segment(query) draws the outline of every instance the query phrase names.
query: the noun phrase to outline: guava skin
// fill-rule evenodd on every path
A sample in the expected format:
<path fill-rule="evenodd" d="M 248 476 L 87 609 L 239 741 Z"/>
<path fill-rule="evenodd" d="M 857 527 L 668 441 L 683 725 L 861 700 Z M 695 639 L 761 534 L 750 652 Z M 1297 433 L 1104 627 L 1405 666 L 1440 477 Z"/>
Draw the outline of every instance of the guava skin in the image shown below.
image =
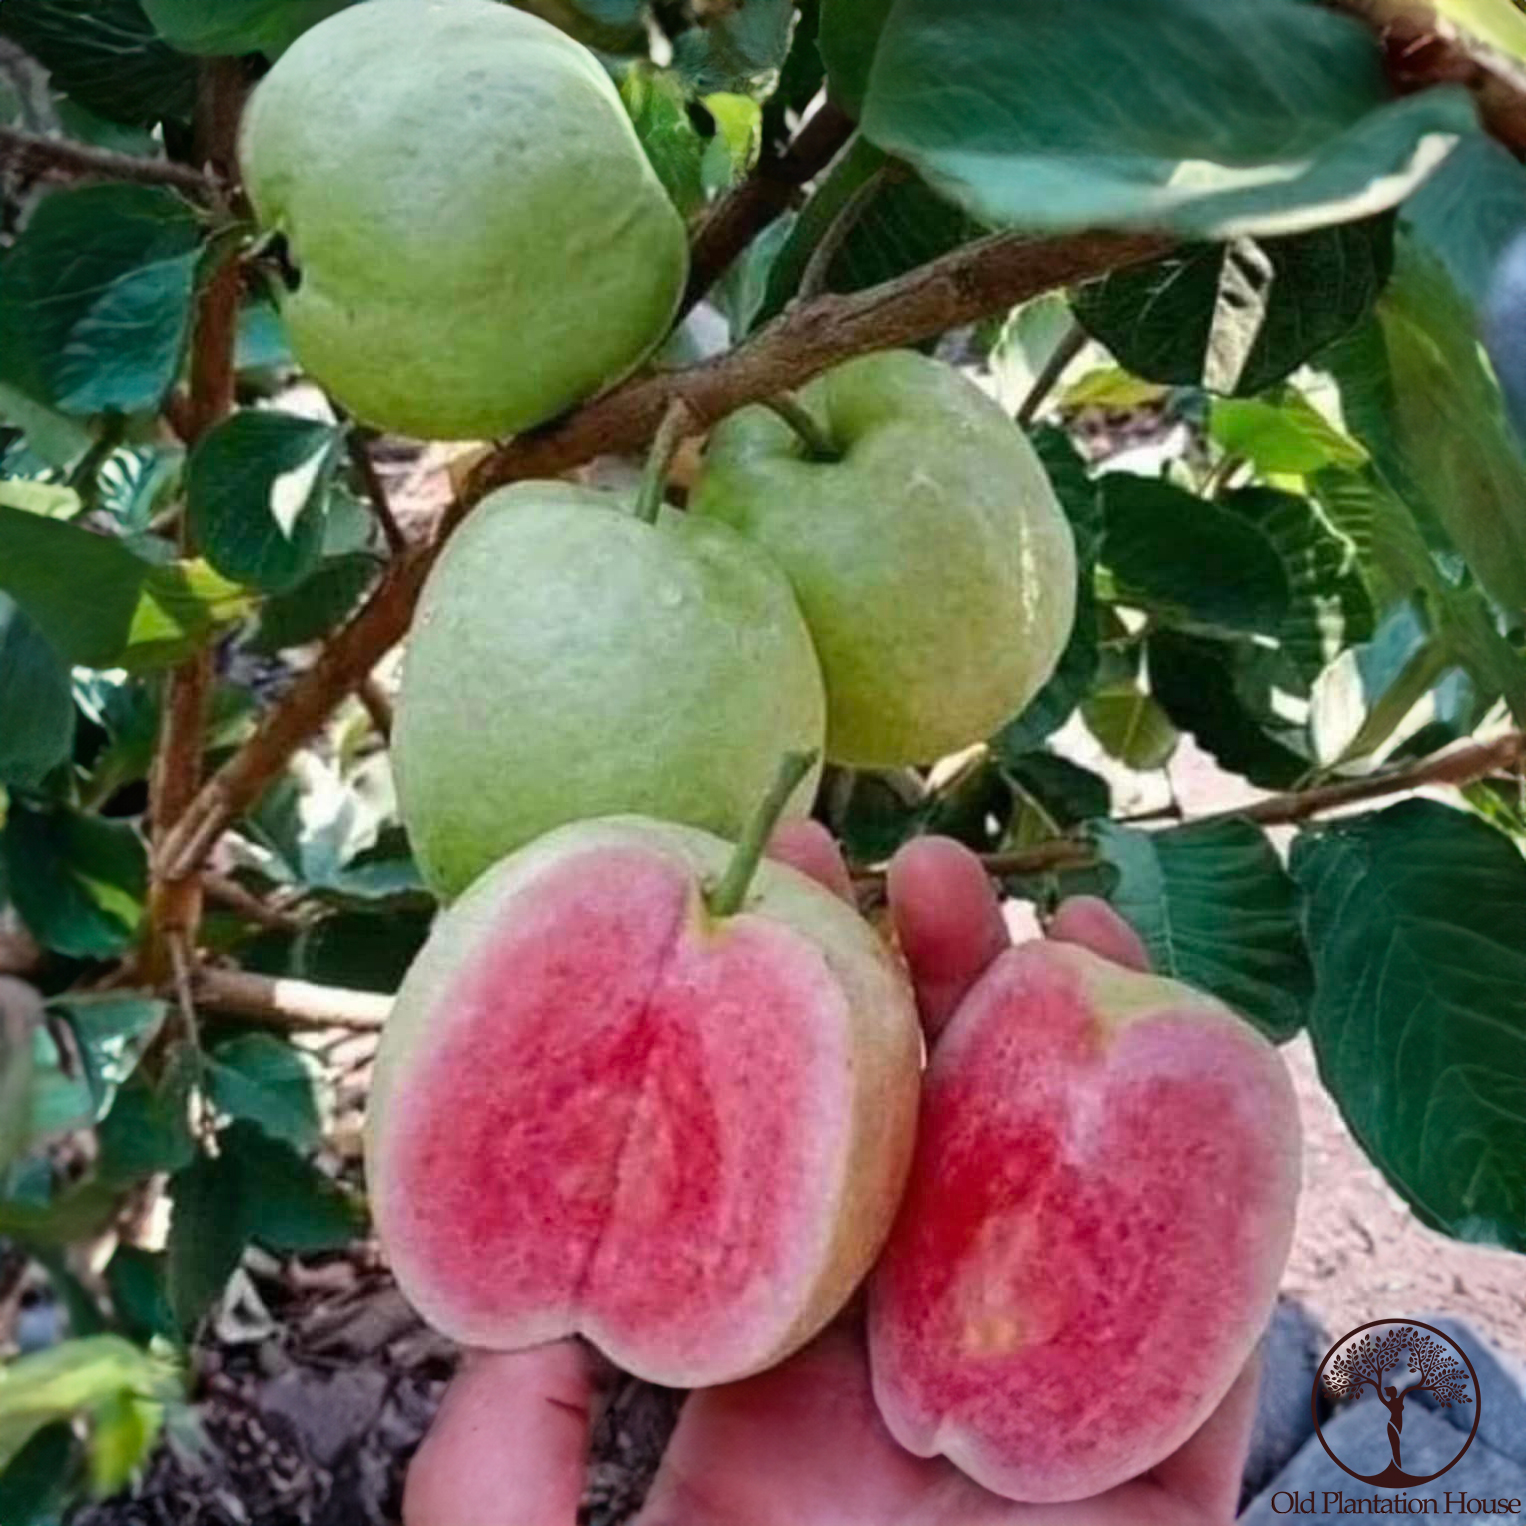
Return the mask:
<path fill-rule="evenodd" d="M 766 556 L 724 526 L 668 510 L 649 527 L 616 495 L 558 482 L 516 484 L 485 499 L 452 538 L 426 584 L 406 655 L 391 752 L 402 814 L 424 877 L 444 899 L 456 895 L 493 862 L 555 826 L 590 817 L 634 811 L 736 838 L 769 788 L 785 752 L 821 750 L 826 702 L 814 648 L 787 582 Z M 805 814 L 814 798 L 818 767 L 796 792 L 788 814 Z"/>
<path fill-rule="evenodd" d="M 563 827 L 492 868 L 441 919 L 404 982 L 381 1042 L 367 1125 L 368 1185 L 378 1228 L 402 1291 L 435 1328 L 476 1349 L 517 1350 L 581 1332 L 627 1370 L 669 1386 L 708 1386 L 764 1369 L 802 1345 L 841 1309 L 883 1244 L 904 1182 L 915 1131 L 921 1043 L 906 974 L 867 924 L 839 898 L 785 865 L 762 863 L 740 914 L 718 920 L 703 900 L 728 863 L 732 847 L 707 833 L 638 818 L 615 818 Z"/>
<path fill-rule="evenodd" d="M 791 428 L 766 407 L 747 408 L 725 421 L 712 436 L 690 511 L 729 524 L 773 554 L 790 577 L 820 655 L 828 692 L 828 757 L 853 767 L 893 767 L 927 762 L 987 738 L 1026 706 L 1054 671 L 1073 624 L 1077 567 L 1071 531 L 1035 452 L 1013 422 L 979 389 L 950 367 L 910 352 L 885 352 L 842 364 L 802 390 L 799 398 L 843 456 L 839 461 L 812 460 Z"/>
<path fill-rule="evenodd" d="M 916 1157 L 895 1228 L 870 1281 L 869 1353 L 876 1401 L 895 1440 L 920 1457 L 945 1456 L 984 1488 L 1021 1502 L 1050 1503 L 1090 1498 L 1148 1470 L 1180 1447 L 1216 1408 L 1248 1360 L 1271 1314 L 1294 1228 L 1300 1169 L 1297 1103 L 1284 1065 L 1270 1044 L 1222 1004 L 1172 981 L 1124 969 L 1074 945 L 1043 941 L 1004 952 L 966 999 L 937 1043 L 925 1080 Z"/>
<path fill-rule="evenodd" d="M 245 184 L 262 226 L 285 236 L 297 285 L 280 300 L 294 350 L 302 365 L 364 423 L 421 438 L 477 439 L 515 433 L 542 422 L 623 378 L 658 344 L 670 326 L 685 283 L 688 259 L 685 227 L 647 161 L 615 89 L 593 54 L 542 20 L 491 0 L 366 0 L 303 34 L 255 91 L 242 128 L 241 155 Z"/>

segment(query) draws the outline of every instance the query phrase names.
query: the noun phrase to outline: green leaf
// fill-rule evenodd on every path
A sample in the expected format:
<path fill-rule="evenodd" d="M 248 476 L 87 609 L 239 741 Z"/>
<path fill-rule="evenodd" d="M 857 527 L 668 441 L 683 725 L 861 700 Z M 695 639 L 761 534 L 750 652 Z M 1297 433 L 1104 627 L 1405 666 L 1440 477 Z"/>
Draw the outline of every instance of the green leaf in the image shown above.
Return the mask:
<path fill-rule="evenodd" d="M 83 1459 L 81 1447 L 71 1424 L 63 1420 L 40 1428 L 0 1472 L 0 1520 L 11 1526 L 61 1526 L 68 1508 L 72 1504 Z"/>
<path fill-rule="evenodd" d="M 1456 288 L 1478 311 L 1483 309 L 1499 259 L 1521 228 L 1526 198 L 1526 169 L 1500 142 L 1481 136 L 1465 139 L 1403 205 L 1400 217 L 1409 234 L 1441 262 Z"/>
<path fill-rule="evenodd" d="M 189 332 L 203 227 L 191 207 L 169 190 L 129 185 L 103 185 L 54 194 L 45 200 L 0 268 L 0 362 L 6 382 L 68 414 L 153 410 L 178 376 Z"/>
<path fill-rule="evenodd" d="M 1226 494 L 1219 501 L 1224 508 L 1252 522 L 1282 562 L 1290 594 L 1288 608 L 1277 630 L 1278 644 L 1300 674 L 1310 684 L 1343 649 L 1371 639 L 1376 622 L 1372 602 L 1360 572 L 1355 544 L 1327 519 L 1314 500 L 1258 486 Z"/>
<path fill-rule="evenodd" d="M 1290 594 L 1286 571 L 1275 549 L 1249 520 L 1159 479 L 1114 472 L 1101 480 L 1106 529 L 1100 557 L 1116 582 L 1119 600 L 1172 622 L 1234 632 L 1275 634 L 1289 610 Z"/>
<path fill-rule="evenodd" d="M 122 1242 L 113 1254 L 104 1274 L 117 1321 L 135 1339 L 146 1345 L 153 1337 L 176 1338 L 178 1331 L 165 1289 L 166 1255 L 162 1252 L 153 1252 Z"/>
<path fill-rule="evenodd" d="M 132 667 L 140 670 L 175 663 L 211 639 L 218 629 L 243 617 L 253 605 L 250 596 L 215 574 L 203 561 L 172 561 L 159 566 L 133 553 L 122 541 L 68 524 L 0 506 L 0 588 L 9 593 L 67 661 L 92 668 Z"/>
<path fill-rule="evenodd" d="M 1122 270 L 1081 287 L 1072 300 L 1076 319 L 1131 373 L 1154 381 L 1249 396 L 1278 383 L 1368 316 L 1392 269 L 1393 216 L 1383 215 L 1288 237 L 1189 245 L 1156 262 Z"/>
<path fill-rule="evenodd" d="M 698 96 L 724 92 L 747 95 L 761 101 L 773 93 L 791 44 L 796 17 L 794 0 L 738 0 L 714 11 L 705 23 L 681 33 L 674 43 L 673 66 Z"/>
<path fill-rule="evenodd" d="M 117 1188 L 93 1179 L 87 1179 L 42 1202 L 18 1199 L 0 1200 L 0 1233 L 30 1248 L 66 1248 L 104 1233 L 121 1211 L 121 1196 Z"/>
<path fill-rule="evenodd" d="M 829 96 L 832 102 L 855 117 L 860 114 L 868 88 L 870 75 L 879 41 L 895 0 L 822 0 L 818 48 L 826 68 Z"/>
<path fill-rule="evenodd" d="M 1272 397 L 1260 399 L 1214 399 L 1210 413 L 1210 435 L 1229 456 L 1242 457 L 1264 476 L 1305 476 L 1328 468 L 1357 469 L 1367 462 L 1367 453 L 1361 446 L 1332 426 L 1302 395 L 1287 387 Z"/>
<path fill-rule="evenodd" d="M 1474 316 L 1439 265 L 1409 243 L 1402 243 L 1393 281 L 1379 304 L 1374 325 L 1359 343 L 1345 343 L 1331 354 L 1331 367 L 1340 384 L 1347 423 L 1371 452 L 1379 472 L 1425 525 L 1434 525 L 1462 554 L 1479 581 L 1499 600 L 1516 611 L 1526 608 L 1526 464 L 1498 387 L 1477 343 Z"/>
<path fill-rule="evenodd" d="M 1091 687 L 1098 665 L 1095 565 L 1103 527 L 1102 493 L 1069 438 L 1061 430 L 1046 428 L 1036 431 L 1032 440 L 1072 529 L 1076 545 L 1078 579 L 1075 622 L 1054 674 L 1023 712 L 999 732 L 992 743 L 1001 757 L 1014 758 L 1030 753 L 1064 724 Z"/>
<path fill-rule="evenodd" d="M 1291 726 L 1272 727 L 1269 718 L 1252 713 L 1239 682 L 1237 668 L 1252 653 L 1245 642 L 1233 645 L 1175 631 L 1158 631 L 1148 639 L 1150 689 L 1173 724 L 1190 734 L 1224 769 L 1269 790 L 1289 789 L 1300 783 L 1311 768 L 1311 759 L 1289 743 Z"/>
<path fill-rule="evenodd" d="M 681 82 L 671 71 L 659 70 L 642 60 L 629 67 L 620 83 L 621 94 L 646 155 L 679 212 L 687 218 L 704 206 L 706 198 L 702 169 L 707 144 L 690 118 L 687 95 Z"/>
<path fill-rule="evenodd" d="M 1225 821 L 1148 833 L 1104 823 L 1094 831 L 1100 852 L 1120 873 L 1112 903 L 1145 941 L 1154 970 L 1216 995 L 1279 1044 L 1293 1036 L 1306 1022 L 1313 986 L 1309 957 L 1299 923 L 1296 889 L 1263 831 L 1247 821 Z"/>
<path fill-rule="evenodd" d="M 1437 163 L 1458 136 L 1477 131 L 1473 105 L 1461 90 L 1435 89 L 1394 101 L 1373 36 L 1366 26 L 1300 0 L 1091 0 L 1083 7 L 1057 7 L 1045 0 L 896 0 L 875 55 L 862 117 L 865 134 L 983 222 L 1059 232 L 1098 226 L 1150 226 L 1197 238 L 1293 233 L 1378 212 L 1397 203 Z"/>
<path fill-rule="evenodd" d="M 155 1402 L 145 1403 L 127 1392 L 102 1400 L 92 1411 L 89 1453 L 90 1475 L 93 1492 L 100 1497 L 110 1497 L 125 1489 L 150 1454 L 163 1426 L 164 1406 Z"/>
<path fill-rule="evenodd" d="M 151 1355 L 118 1336 L 104 1335 L 68 1342 L 18 1359 L 0 1369 L 0 1467 L 8 1464 L 41 1428 L 126 1396 L 164 1404 L 184 1395 L 177 1368 L 160 1357 Z"/>
<path fill-rule="evenodd" d="M 1034 751 L 1018 757 L 1000 759 L 1002 770 L 1022 794 L 1041 808 L 1052 825 L 1063 830 L 1089 820 L 1106 817 L 1111 809 L 1111 791 L 1105 779 L 1068 759 L 1046 751 Z"/>
<path fill-rule="evenodd" d="M 168 1008 L 163 1001 L 138 995 L 71 995 L 53 1000 L 51 1009 L 68 1027 L 73 1039 L 73 1053 L 66 1058 L 60 1055 L 50 1036 L 39 1035 L 38 1058 L 39 1085 L 34 1094 L 34 1138 L 40 1140 L 63 1131 L 91 1126 L 106 1113 L 118 1088 L 133 1075 L 141 1058 L 160 1031 Z"/>
<path fill-rule="evenodd" d="M 645 26 L 646 0 L 509 0 L 516 8 L 538 16 L 556 26 L 587 46 L 604 52 L 627 53 L 643 51 L 647 40 Z"/>
<path fill-rule="evenodd" d="M 0 480 L 0 505 L 51 518 L 70 519 L 82 512 L 83 504 L 78 492 L 71 488 L 51 483 L 20 479 Z"/>
<path fill-rule="evenodd" d="M 246 1224 L 251 1238 L 278 1252 L 305 1253 L 343 1248 L 362 1230 L 363 1220 L 355 1199 L 283 1141 L 273 1138 L 251 1122 L 235 1122 L 222 1136 L 224 1158 L 236 1169 L 246 1208 Z"/>
<path fill-rule="evenodd" d="M 258 624 L 250 643 L 252 649 L 265 655 L 307 644 L 322 637 L 353 610 L 377 573 L 376 558 L 359 552 L 326 558 L 312 575 L 288 593 L 270 598 L 261 609 Z"/>
<path fill-rule="evenodd" d="M 49 772 L 70 757 L 73 745 L 75 718 L 70 670 L 40 631 L 9 597 L 0 593 L 0 786 L 27 787 L 39 785 Z"/>
<path fill-rule="evenodd" d="M 1290 868 L 1305 895 L 1304 922 L 1316 969 L 1316 994 L 1309 1025 L 1322 1078 L 1359 1143 L 1424 1223 L 1460 1239 L 1526 1252 L 1526 950 L 1520 935 L 1526 896 L 1526 862 L 1509 839 L 1476 817 L 1429 801 L 1415 800 L 1303 833 L 1294 845 Z"/>
<path fill-rule="evenodd" d="M 142 0 L 143 8 L 158 33 L 169 46 L 183 53 L 210 56 L 235 56 L 253 52 L 280 53 L 304 31 L 350 4 L 350 0 L 214 0 Z"/>
<path fill-rule="evenodd" d="M 194 63 L 168 47 L 157 37 L 139 0 L 4 0 L 0 5 L 0 33 L 11 38 L 51 71 L 51 85 L 110 120 L 149 125 L 166 118 L 189 119 L 195 103 L 196 75 Z"/>
<path fill-rule="evenodd" d="M 275 592 L 288 591 L 313 571 L 322 553 L 329 491 L 341 457 L 343 434 L 330 425 L 279 412 L 244 410 L 210 430 L 190 456 L 187 473 L 188 512 L 195 539 L 213 567 L 227 579 Z"/>
<path fill-rule="evenodd" d="M 168 1188 L 172 1206 L 166 1253 L 166 1295 L 180 1331 L 189 1335 L 220 1297 L 248 1245 L 247 1206 L 240 1198 L 242 1184 L 237 1173 L 223 1157 L 200 1156 L 173 1177 Z"/>
<path fill-rule="evenodd" d="M 125 1185 L 159 1173 L 174 1173 L 189 1167 L 197 1154 L 189 1114 L 190 1093 L 197 1069 L 196 1057 L 184 1045 L 178 1047 L 164 1074 L 156 1083 L 140 1072 L 120 1088 L 111 1107 L 99 1126 L 100 1172 L 104 1179 Z"/>
<path fill-rule="evenodd" d="M 1090 731 L 1108 755 L 1137 772 L 1144 772 L 1164 767 L 1174 752 L 1179 738 L 1167 715 L 1154 698 L 1127 682 L 1100 688 L 1081 704 L 1081 713 Z"/>
<path fill-rule="evenodd" d="M 275 1139 L 283 1140 L 299 1150 L 315 1148 L 321 1140 L 322 1125 L 312 1064 L 301 1052 L 269 1034 L 253 1033 L 223 1042 L 211 1051 L 208 1078 L 211 1098 L 223 1113 L 255 1123 Z"/>
<path fill-rule="evenodd" d="M 75 958 L 106 959 L 122 955 L 133 945 L 141 922 L 147 890 L 147 856 L 142 842 L 131 824 L 82 815 L 64 809 L 40 810 L 13 800 L 0 841 L 12 902 L 34 937 L 45 947 Z"/>

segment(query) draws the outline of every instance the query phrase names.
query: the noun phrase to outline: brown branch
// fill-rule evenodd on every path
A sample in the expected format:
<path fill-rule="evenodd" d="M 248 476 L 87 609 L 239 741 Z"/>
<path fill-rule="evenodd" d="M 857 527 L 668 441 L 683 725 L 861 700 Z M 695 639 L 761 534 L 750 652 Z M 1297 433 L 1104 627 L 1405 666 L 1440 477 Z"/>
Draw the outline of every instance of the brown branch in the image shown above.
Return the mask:
<path fill-rule="evenodd" d="M 394 1002 L 391 996 L 325 987 L 297 980 L 274 978 L 221 968 L 202 967 L 192 982 L 195 997 L 201 1008 L 260 1021 L 282 1029 L 337 1028 L 363 1032 L 379 1030 L 383 1026 Z"/>
<path fill-rule="evenodd" d="M 681 310 L 687 314 L 761 232 L 787 210 L 803 186 L 826 167 L 851 137 L 855 124 L 841 109 L 827 103 L 809 119 L 783 155 L 764 159 L 750 177 L 717 205 L 701 226 L 692 249 L 690 275 Z"/>
<path fill-rule="evenodd" d="M 86 179 L 168 186 L 205 203 L 217 199 L 218 183 L 197 169 L 160 159 L 154 159 L 94 148 L 62 139 L 29 133 L 12 127 L 0 126 L 0 164 L 14 165 L 23 175 L 51 179 Z"/>
<path fill-rule="evenodd" d="M 391 697 L 373 674 L 361 681 L 357 691 L 357 696 L 368 715 L 373 727 L 384 743 L 390 744 L 396 712 Z"/>
<path fill-rule="evenodd" d="M 180 877 L 194 870 L 229 823 L 253 802 L 294 752 L 406 633 L 424 578 L 447 537 L 483 495 L 517 480 L 557 476 L 602 454 L 637 451 L 649 441 L 673 402 L 684 402 L 703 428 L 745 405 L 796 387 L 832 365 L 861 353 L 916 343 L 1050 290 L 1164 253 L 1170 242 L 1159 236 L 1097 234 L 1048 241 L 1002 235 L 977 242 L 896 280 L 850 295 L 830 295 L 794 308 L 733 352 L 700 366 L 636 379 L 554 423 L 496 449 L 474 468 L 460 497 L 444 516 L 434 542 L 394 559 L 364 607 L 326 645 L 314 667 L 303 675 L 240 751 L 212 778 L 157 852 L 163 874 Z"/>
<path fill-rule="evenodd" d="M 207 900 L 267 930 L 291 933 L 301 931 L 305 925 L 304 920 L 292 912 L 272 905 L 247 889 L 237 881 L 222 875 L 203 873 L 202 882 Z"/>
<path fill-rule="evenodd" d="M 213 681 L 212 651 L 205 647 L 174 670 L 168 678 L 151 801 L 155 846 L 161 845 L 196 797 L 201 783 L 206 718 Z M 235 250 L 229 247 L 198 298 L 190 367 L 189 400 L 185 418 L 188 446 L 194 444 L 233 409 L 235 398 L 235 353 L 242 270 Z M 152 983 L 161 983 L 173 969 L 177 949 L 193 950 L 202 910 L 202 894 L 196 865 L 178 874 L 155 873 L 150 893 L 142 974 Z M 202 159 L 224 173 L 231 173 L 236 152 L 237 123 L 244 93 L 241 67 L 234 60 L 212 60 L 202 65 L 197 114 L 197 143 Z M 183 554 L 194 553 L 187 519 L 181 518 L 180 537 Z"/>

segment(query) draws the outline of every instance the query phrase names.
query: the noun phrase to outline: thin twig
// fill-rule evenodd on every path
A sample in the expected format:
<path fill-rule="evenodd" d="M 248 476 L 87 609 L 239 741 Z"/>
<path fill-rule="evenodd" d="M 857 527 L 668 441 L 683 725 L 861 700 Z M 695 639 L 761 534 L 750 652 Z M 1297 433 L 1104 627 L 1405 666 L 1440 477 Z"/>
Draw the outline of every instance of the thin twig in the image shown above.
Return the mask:
<path fill-rule="evenodd" d="M 353 425 L 347 432 L 346 444 L 350 460 L 363 485 L 369 504 L 378 523 L 391 554 L 396 557 L 406 550 L 408 542 L 392 510 L 387 492 L 369 448 L 376 437 L 375 433 Z"/>
<path fill-rule="evenodd" d="M 1089 338 L 1080 324 L 1072 323 L 1039 372 L 1015 416 L 1019 426 L 1026 429 L 1030 426 L 1048 397 L 1072 362 L 1080 355 Z"/>
<path fill-rule="evenodd" d="M 293 912 L 274 906 L 229 877 L 204 871 L 202 881 L 207 900 L 222 907 L 267 930 L 288 933 L 299 932 L 305 925 L 304 920 Z"/>
<path fill-rule="evenodd" d="M 876 168 L 848 197 L 829 224 L 811 255 L 800 280 L 795 300 L 810 301 L 826 290 L 832 266 L 854 230 L 879 194 L 901 171 L 895 161 L 887 161 Z"/>
<path fill-rule="evenodd" d="M 168 186 L 203 202 L 215 201 L 220 190 L 216 181 L 195 168 L 160 159 L 151 159 L 90 147 L 67 140 L 29 133 L 12 127 L 0 127 L 0 163 L 15 165 L 24 175 L 71 179 L 88 179 Z"/>
<path fill-rule="evenodd" d="M 395 712 L 391 697 L 374 675 L 369 675 L 360 682 L 357 691 L 357 696 L 368 715 L 375 730 L 384 743 L 390 743 L 394 726 Z"/>
<path fill-rule="evenodd" d="M 392 560 L 366 604 L 325 646 L 314 666 L 301 676 L 243 747 L 210 781 L 159 851 L 163 873 L 182 874 L 201 862 L 227 825 L 254 801 L 290 757 L 405 634 L 426 575 L 447 538 L 487 492 L 516 481 L 557 476 L 601 454 L 635 451 L 647 445 L 675 398 L 687 404 L 701 428 L 748 404 L 797 387 L 836 363 L 869 351 L 913 344 L 1064 285 L 1162 254 L 1171 244 L 1156 234 L 1098 234 L 1043 241 L 1008 235 L 980 240 L 897 279 L 850 295 L 829 295 L 791 309 L 733 352 L 702 365 L 638 378 L 583 406 L 554 424 L 523 435 L 490 453 L 472 472 L 460 497 L 443 516 L 434 541 Z"/>
<path fill-rule="evenodd" d="M 376 1031 L 383 1026 L 394 1002 L 392 996 L 326 987 L 296 980 L 267 977 L 244 972 L 203 966 L 195 977 L 194 990 L 198 1002 L 207 1010 L 233 1014 L 281 1028 L 344 1029 L 361 1032 Z"/>

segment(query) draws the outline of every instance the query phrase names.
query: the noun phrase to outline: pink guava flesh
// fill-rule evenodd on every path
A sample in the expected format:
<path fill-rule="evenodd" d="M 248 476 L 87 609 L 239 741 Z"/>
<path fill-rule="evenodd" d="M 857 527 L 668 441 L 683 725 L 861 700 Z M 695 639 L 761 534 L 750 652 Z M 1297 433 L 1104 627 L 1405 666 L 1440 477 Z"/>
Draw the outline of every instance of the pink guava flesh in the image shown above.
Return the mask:
<path fill-rule="evenodd" d="M 982 1485 L 1015 1500 L 1053 1502 L 1088 1497 L 1152 1467 L 1187 1439 L 1222 1397 L 1250 1354 L 1270 1312 L 1291 1236 L 1299 1170 L 1296 1106 L 1282 1062 L 1268 1044 L 1226 1009 L 1171 982 L 1123 971 L 1080 949 L 1036 942 L 1003 955 L 939 1039 L 926 1081 L 911 1180 L 890 1240 L 871 1282 L 870 1340 L 876 1398 L 891 1433 L 916 1455 L 945 1455 Z"/>
<path fill-rule="evenodd" d="M 378 1222 L 402 1288 L 436 1326 L 470 1345 L 513 1350 L 580 1330 L 630 1371 L 691 1385 L 738 1375 L 780 1356 L 831 1252 L 851 1146 L 852 1068 L 844 997 L 819 950 L 797 931 L 757 916 L 709 921 L 682 866 L 636 849 L 573 858 L 544 875 L 443 990 L 377 1134 L 373 1175 Z"/>

